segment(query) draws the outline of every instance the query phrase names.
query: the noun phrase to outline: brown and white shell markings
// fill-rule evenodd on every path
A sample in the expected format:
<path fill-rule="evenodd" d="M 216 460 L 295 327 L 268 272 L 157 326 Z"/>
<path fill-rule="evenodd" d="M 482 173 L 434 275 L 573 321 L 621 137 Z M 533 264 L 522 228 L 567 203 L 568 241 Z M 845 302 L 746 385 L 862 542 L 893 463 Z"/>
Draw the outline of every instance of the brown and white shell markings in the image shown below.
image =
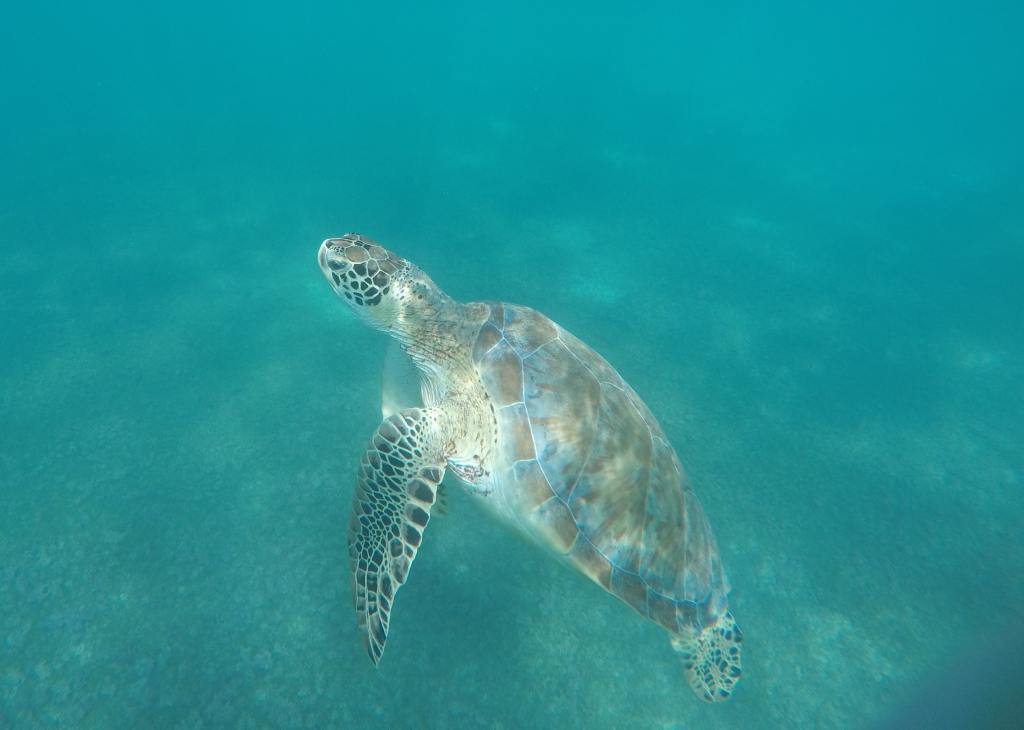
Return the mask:
<path fill-rule="evenodd" d="M 693 690 L 706 701 L 728 699 L 741 673 L 740 650 L 742 636 L 726 605 L 729 586 L 710 524 L 670 443 L 645 404 L 600 355 L 537 311 L 517 305 L 489 302 L 459 303 L 444 294 L 422 270 L 361 235 L 349 234 L 323 242 L 317 259 L 326 278 L 351 312 L 395 338 L 385 363 L 382 398 L 385 418 L 370 440 L 360 463 L 348 532 L 352 592 L 362 639 L 372 663 L 377 664 L 384 649 L 394 596 L 407 577 L 447 472 L 457 477 L 462 486 L 500 520 L 552 552 L 644 616 L 666 628 Z"/>

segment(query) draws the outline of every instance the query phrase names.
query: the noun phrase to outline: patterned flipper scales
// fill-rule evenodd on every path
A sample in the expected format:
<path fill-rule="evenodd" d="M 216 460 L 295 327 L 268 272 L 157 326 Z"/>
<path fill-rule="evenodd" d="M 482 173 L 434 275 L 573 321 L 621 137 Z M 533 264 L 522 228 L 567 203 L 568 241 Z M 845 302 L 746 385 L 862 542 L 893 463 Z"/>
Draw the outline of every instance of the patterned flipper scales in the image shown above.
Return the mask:
<path fill-rule="evenodd" d="M 435 443 L 430 409 L 411 408 L 390 416 L 381 423 L 366 449 L 360 463 L 348 531 L 352 594 L 363 644 L 372 663 L 377 666 L 384 649 L 394 597 L 406 580 L 420 543 L 445 470 L 445 461 Z"/>
<path fill-rule="evenodd" d="M 694 691 L 706 701 L 713 702 L 728 699 L 741 674 L 740 647 L 743 637 L 730 612 L 725 612 L 715 624 L 694 635 L 681 634 L 670 637 L 671 644 L 680 657 L 684 666 L 684 675 Z"/>

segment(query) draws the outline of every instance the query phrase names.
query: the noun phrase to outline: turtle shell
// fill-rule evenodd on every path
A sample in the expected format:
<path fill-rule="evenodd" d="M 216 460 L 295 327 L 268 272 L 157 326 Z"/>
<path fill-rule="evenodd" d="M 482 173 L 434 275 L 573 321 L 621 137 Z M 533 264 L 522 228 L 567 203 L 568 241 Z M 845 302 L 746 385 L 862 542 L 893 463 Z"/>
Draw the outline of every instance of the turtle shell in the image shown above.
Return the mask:
<path fill-rule="evenodd" d="M 526 307 L 489 302 L 490 315 L 477 334 L 472 356 L 498 417 L 498 457 L 493 465 L 496 487 L 523 529 L 636 611 L 675 633 L 712 625 L 725 610 L 729 586 L 710 524 L 670 443 L 647 406 L 600 355 L 540 313 Z"/>

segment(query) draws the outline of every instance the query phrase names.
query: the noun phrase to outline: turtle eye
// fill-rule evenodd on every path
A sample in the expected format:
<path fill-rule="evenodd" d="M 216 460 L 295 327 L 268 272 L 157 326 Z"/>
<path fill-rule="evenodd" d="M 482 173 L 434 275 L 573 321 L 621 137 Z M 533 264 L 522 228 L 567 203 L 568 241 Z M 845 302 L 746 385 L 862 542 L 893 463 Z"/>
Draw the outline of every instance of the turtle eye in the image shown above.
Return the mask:
<path fill-rule="evenodd" d="M 331 270 L 336 271 L 342 270 L 348 267 L 348 263 L 332 259 L 328 261 L 328 265 Z"/>

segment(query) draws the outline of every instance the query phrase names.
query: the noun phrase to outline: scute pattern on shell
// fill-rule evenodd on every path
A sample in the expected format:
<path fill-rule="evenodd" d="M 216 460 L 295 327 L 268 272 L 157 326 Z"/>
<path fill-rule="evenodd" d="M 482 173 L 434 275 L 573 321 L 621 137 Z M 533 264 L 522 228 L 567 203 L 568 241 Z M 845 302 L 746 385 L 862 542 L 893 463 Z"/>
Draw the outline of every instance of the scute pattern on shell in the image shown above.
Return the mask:
<path fill-rule="evenodd" d="M 714 535 L 675 453 L 647 406 L 602 357 L 537 311 L 509 304 L 490 303 L 491 317 L 481 327 L 473 349 L 473 359 L 498 412 L 505 473 L 520 522 L 524 527 L 594 580 L 643 615 L 676 634 L 689 634 L 715 622 L 724 613 L 729 584 L 721 567 Z"/>

